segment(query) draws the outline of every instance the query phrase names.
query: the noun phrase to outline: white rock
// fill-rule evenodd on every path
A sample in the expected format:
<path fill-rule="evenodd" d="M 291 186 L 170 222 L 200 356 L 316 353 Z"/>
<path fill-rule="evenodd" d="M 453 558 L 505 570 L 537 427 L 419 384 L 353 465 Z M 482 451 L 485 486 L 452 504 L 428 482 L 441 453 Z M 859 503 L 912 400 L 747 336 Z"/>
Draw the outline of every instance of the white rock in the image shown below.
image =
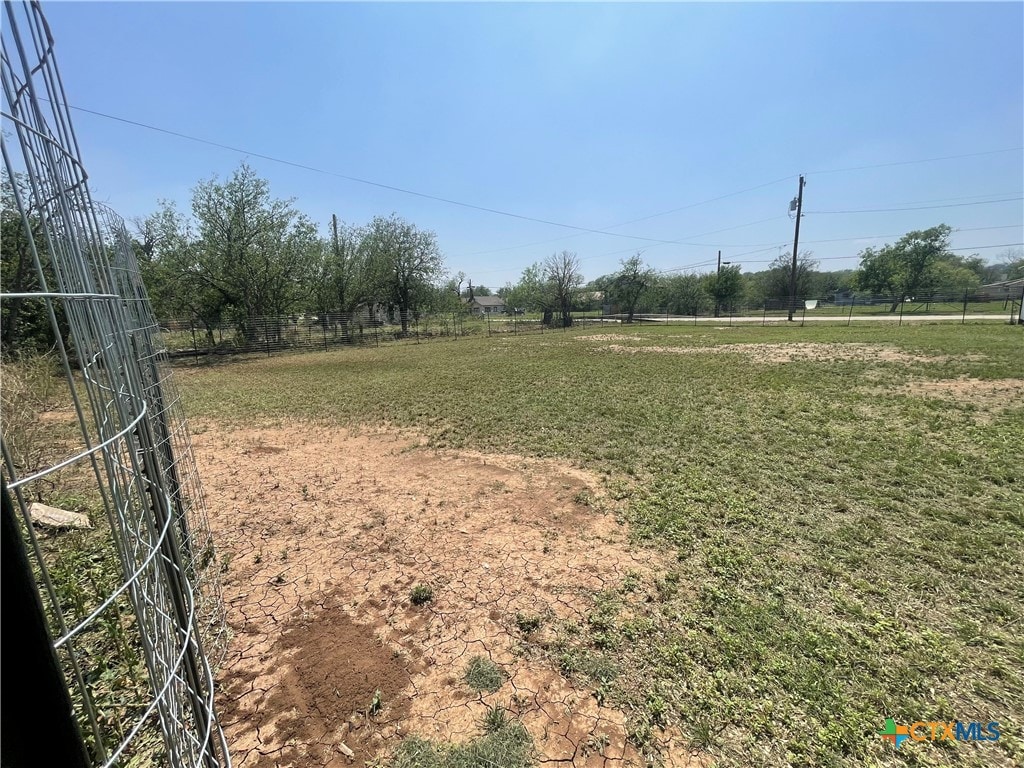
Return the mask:
<path fill-rule="evenodd" d="M 35 502 L 31 504 L 29 511 L 33 523 L 54 528 L 91 528 L 92 525 L 87 515 L 69 511 Z"/>

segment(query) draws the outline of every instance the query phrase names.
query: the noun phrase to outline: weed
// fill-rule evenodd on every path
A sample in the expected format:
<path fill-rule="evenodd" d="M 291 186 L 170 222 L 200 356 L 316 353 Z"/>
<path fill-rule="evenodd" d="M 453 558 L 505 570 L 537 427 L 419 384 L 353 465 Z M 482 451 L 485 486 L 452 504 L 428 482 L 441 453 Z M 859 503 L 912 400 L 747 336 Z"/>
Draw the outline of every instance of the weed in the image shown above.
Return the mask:
<path fill-rule="evenodd" d="M 525 768 L 531 764 L 532 740 L 520 721 L 509 718 L 501 728 L 489 732 L 467 743 L 458 745 L 439 745 L 417 737 L 406 739 L 398 748 L 391 764 L 392 768 L 473 768 L 478 766 L 482 768 Z"/>
<path fill-rule="evenodd" d="M 543 617 L 538 614 L 525 614 L 517 612 L 515 619 L 516 625 L 524 635 L 528 635 L 538 629 L 541 625 L 543 621 Z"/>
<path fill-rule="evenodd" d="M 488 708 L 484 716 L 482 724 L 485 733 L 495 733 L 505 728 L 508 723 L 508 713 L 501 705 L 497 704 Z"/>
<path fill-rule="evenodd" d="M 412 589 L 410 593 L 410 600 L 413 605 L 420 606 L 432 601 L 434 595 L 432 586 L 425 584 L 417 584 Z"/>
<path fill-rule="evenodd" d="M 610 740 L 608 736 L 603 734 L 599 735 L 592 734 L 582 743 L 582 753 L 584 757 L 595 753 L 605 758 L 605 751 L 610 744 Z"/>
<path fill-rule="evenodd" d="M 575 503 L 581 506 L 591 506 L 594 502 L 594 498 L 587 488 L 575 493 L 573 499 Z"/>
<path fill-rule="evenodd" d="M 372 717 L 378 714 L 383 708 L 382 698 L 380 689 L 377 689 L 374 694 L 367 711 L 369 716 Z"/>
<path fill-rule="evenodd" d="M 499 666 L 485 656 L 473 656 L 468 663 L 464 675 L 465 682 L 475 691 L 492 693 L 498 690 L 506 680 L 506 674 Z"/>

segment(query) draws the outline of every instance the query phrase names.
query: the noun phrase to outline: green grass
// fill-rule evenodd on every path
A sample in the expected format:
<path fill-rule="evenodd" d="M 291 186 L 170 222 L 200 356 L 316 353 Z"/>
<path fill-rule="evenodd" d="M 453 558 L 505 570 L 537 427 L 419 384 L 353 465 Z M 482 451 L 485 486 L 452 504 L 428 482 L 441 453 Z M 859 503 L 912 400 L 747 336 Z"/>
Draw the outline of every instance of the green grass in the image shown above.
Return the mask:
<path fill-rule="evenodd" d="M 504 671 L 496 664 L 486 657 L 482 656 L 473 656 L 468 663 L 464 675 L 464 679 L 468 686 L 478 693 L 493 693 L 500 689 L 506 678 Z"/>
<path fill-rule="evenodd" d="M 975 402 L 916 397 L 898 388 L 911 380 L 964 378 L 1024 380 L 1024 336 L 1020 328 L 994 324 L 922 324 L 909 327 L 628 328 L 645 343 L 699 347 L 744 342 L 848 342 L 892 345 L 934 362 L 833 361 L 758 365 L 742 354 L 617 354 L 577 339 L 577 332 L 290 356 L 195 371 L 185 379 L 193 415 L 228 422 L 298 418 L 345 425 L 386 423 L 420 429 L 434 445 L 568 458 L 606 476 L 610 487 L 625 498 L 626 515 L 640 546 L 653 546 L 675 560 L 670 570 L 651 581 L 632 579 L 623 591 L 598 594 L 590 618 L 553 648 L 551 660 L 630 713 L 631 738 L 642 748 L 663 725 L 675 725 L 724 766 L 1011 765 L 1024 763 L 1024 495 L 1022 491 L 1024 408 L 1008 408 L 986 419 Z M 908 724 L 917 720 L 998 720 L 1004 734 L 998 743 L 979 745 L 906 744 L 896 753 L 876 735 L 887 716 Z"/>
<path fill-rule="evenodd" d="M 504 718 L 501 722 L 485 723 L 485 734 L 462 745 L 439 745 L 417 737 L 406 739 L 400 746 L 390 765 L 395 768 L 524 768 L 529 765 L 533 746 L 531 738 L 522 724 L 515 720 Z"/>

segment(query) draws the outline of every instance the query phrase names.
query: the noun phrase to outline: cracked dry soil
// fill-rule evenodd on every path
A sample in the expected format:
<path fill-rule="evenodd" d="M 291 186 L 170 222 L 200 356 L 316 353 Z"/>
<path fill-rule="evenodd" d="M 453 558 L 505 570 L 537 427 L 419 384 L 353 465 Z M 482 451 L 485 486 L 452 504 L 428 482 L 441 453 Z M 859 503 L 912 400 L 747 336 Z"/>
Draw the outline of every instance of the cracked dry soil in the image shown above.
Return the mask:
<path fill-rule="evenodd" d="M 602 494 L 598 478 L 558 461 L 426 449 L 418 437 L 392 432 L 358 433 L 303 423 L 232 429 L 210 424 L 195 429 L 194 442 L 221 562 L 225 602 L 232 638 L 219 676 L 219 708 L 235 764 L 241 768 L 362 765 L 388 756 L 407 735 L 460 743 L 478 736 L 485 709 L 496 704 L 517 714 L 533 738 L 539 765 L 638 766 L 646 762 L 626 740 L 625 713 L 598 703 L 591 690 L 568 681 L 540 654 L 515 653 L 524 642 L 543 642 L 555 621 L 584 620 L 595 591 L 614 587 L 630 572 L 647 576 L 664 566 L 650 550 L 630 548 L 626 531 L 614 519 L 578 502 Z M 493 694 L 474 693 L 462 678 L 473 656 L 486 656 L 502 668 L 506 682 Z M 698 766 L 703 762 L 671 731 L 660 736 L 660 759 L 669 766 Z M 547 619 L 528 637 L 517 627 L 516 614 Z M 419 583 L 433 588 L 432 601 L 413 606 L 409 591 Z"/>

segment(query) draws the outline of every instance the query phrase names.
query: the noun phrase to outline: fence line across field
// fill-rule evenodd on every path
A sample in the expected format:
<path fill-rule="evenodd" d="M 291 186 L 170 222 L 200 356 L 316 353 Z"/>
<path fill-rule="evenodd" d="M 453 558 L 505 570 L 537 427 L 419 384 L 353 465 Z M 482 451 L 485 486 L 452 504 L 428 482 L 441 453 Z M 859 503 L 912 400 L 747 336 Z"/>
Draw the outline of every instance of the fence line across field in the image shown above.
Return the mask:
<path fill-rule="evenodd" d="M 244 354 L 271 355 L 287 351 L 319 351 L 348 347 L 373 347 L 394 343 L 417 344 L 485 336 L 537 335 L 568 330 L 560 313 L 545 325 L 540 313 L 504 312 L 387 313 L 366 310 L 350 313 L 332 312 L 253 317 L 204 325 L 195 319 L 171 319 L 160 322 L 159 328 L 171 359 L 190 358 L 198 363 L 211 357 Z M 850 325 L 856 322 L 889 322 L 899 325 L 918 320 L 961 322 L 982 320 L 1018 323 L 1023 297 L 965 294 L 955 299 L 942 295 L 904 299 L 879 295 L 850 296 L 840 303 L 819 297 L 800 298 L 792 323 L 787 320 L 786 303 L 726 306 L 717 316 L 709 309 L 683 314 L 664 307 L 636 309 L 631 322 L 634 326 L 724 324 L 803 326 L 808 323 Z M 604 310 L 572 311 L 570 328 L 626 325 L 629 314 Z"/>

